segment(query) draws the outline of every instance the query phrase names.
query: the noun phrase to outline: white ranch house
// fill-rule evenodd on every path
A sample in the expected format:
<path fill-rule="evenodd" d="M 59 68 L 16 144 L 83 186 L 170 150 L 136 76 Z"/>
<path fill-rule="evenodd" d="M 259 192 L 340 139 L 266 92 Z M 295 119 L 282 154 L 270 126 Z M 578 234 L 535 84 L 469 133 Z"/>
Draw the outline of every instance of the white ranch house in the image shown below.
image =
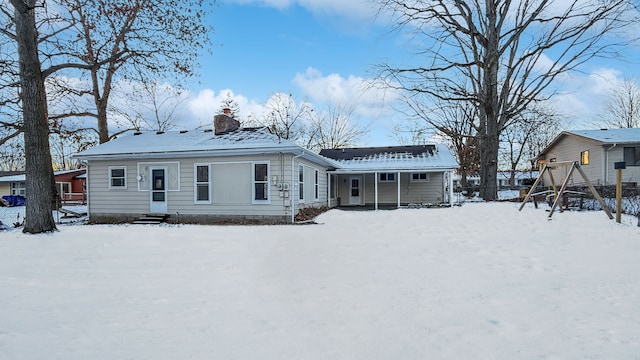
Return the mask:
<path fill-rule="evenodd" d="M 446 147 L 430 145 L 423 152 L 405 147 L 367 148 L 368 157 L 348 160 L 319 155 L 259 128 L 233 128 L 220 131 L 208 130 L 148 133 L 125 136 L 76 154 L 87 167 L 87 203 L 90 222 L 127 222 L 146 214 L 167 214 L 172 222 L 212 223 L 230 220 L 249 220 L 263 222 L 293 222 L 299 209 L 310 207 L 358 206 L 376 208 L 380 205 L 402 206 L 412 203 L 452 203 L 452 174 L 458 165 Z"/>

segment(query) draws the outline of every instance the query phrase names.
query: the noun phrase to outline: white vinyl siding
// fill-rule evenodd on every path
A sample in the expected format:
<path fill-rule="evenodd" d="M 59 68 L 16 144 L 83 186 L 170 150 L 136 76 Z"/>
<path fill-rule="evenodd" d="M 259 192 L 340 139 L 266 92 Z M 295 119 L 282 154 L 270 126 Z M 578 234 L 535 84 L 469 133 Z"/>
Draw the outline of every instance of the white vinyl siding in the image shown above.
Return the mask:
<path fill-rule="evenodd" d="M 108 168 L 109 182 L 109 189 L 127 189 L 127 175 L 126 166 L 111 166 Z"/>
<path fill-rule="evenodd" d="M 114 161 L 90 161 L 89 166 L 89 181 L 88 190 L 90 214 L 144 214 L 149 212 L 148 170 L 144 170 L 149 167 L 168 166 L 167 186 L 168 206 L 167 213 L 180 220 L 182 215 L 197 216 L 241 216 L 249 219 L 253 218 L 281 216 L 290 220 L 292 196 L 296 200 L 295 211 L 302 207 L 326 204 L 327 173 L 324 168 L 304 159 L 296 159 L 292 168 L 292 154 L 264 154 L 249 156 L 197 157 L 186 159 L 177 159 L 171 158 L 150 162 L 145 159 L 119 160 L 115 164 L 125 166 L 129 170 L 138 168 L 138 171 L 126 171 L 128 189 L 116 192 L 109 190 L 108 167 L 113 165 Z M 303 204 L 298 205 L 297 200 L 298 164 L 319 170 L 319 202 L 312 202 L 314 194 L 313 186 L 308 186 L 307 201 Z M 211 204 L 194 204 L 196 191 L 196 164 L 209 166 L 210 196 Z M 263 184 L 268 183 L 267 188 L 268 201 L 254 204 L 253 195 L 255 184 L 253 180 L 254 163 L 268 164 L 267 178 L 263 178 Z M 307 184 L 313 184 L 314 171 L 305 171 Z M 289 185 L 288 190 L 281 190 L 272 183 L 274 175 L 277 183 Z M 138 175 L 145 179 L 139 181 L 135 180 Z M 137 181 L 139 186 L 133 186 Z"/>

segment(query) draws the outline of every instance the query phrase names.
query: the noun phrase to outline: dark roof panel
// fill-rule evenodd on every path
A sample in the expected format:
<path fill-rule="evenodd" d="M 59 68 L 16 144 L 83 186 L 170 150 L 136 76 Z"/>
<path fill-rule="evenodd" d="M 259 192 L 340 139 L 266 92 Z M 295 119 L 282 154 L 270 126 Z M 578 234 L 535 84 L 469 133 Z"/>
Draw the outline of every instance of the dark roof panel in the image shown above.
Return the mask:
<path fill-rule="evenodd" d="M 391 155 L 396 154 L 400 156 L 420 156 L 433 155 L 436 150 L 436 145 L 414 145 L 412 146 L 398 146 L 376 147 L 351 148 L 329 149 L 324 149 L 320 151 L 320 155 L 336 160 L 347 160 L 360 159 L 377 156 L 385 154 Z"/>

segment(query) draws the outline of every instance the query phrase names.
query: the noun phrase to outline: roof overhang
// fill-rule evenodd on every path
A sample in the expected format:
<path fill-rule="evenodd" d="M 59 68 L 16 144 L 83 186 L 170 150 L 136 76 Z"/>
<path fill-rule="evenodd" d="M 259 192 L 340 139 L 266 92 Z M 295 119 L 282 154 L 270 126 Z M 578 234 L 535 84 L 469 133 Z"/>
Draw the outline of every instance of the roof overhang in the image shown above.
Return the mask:
<path fill-rule="evenodd" d="M 275 154 L 284 153 L 300 156 L 308 160 L 325 166 L 329 168 L 335 168 L 337 165 L 333 160 L 325 158 L 310 151 L 304 150 L 297 146 L 285 147 L 278 147 L 246 148 L 221 149 L 211 150 L 183 151 L 151 152 L 134 152 L 128 153 L 98 154 L 94 155 L 88 154 L 82 155 L 77 153 L 71 157 L 84 161 L 128 160 L 131 159 L 178 159 L 200 157 L 248 156 L 253 155 Z"/>
<path fill-rule="evenodd" d="M 456 167 L 431 167 L 427 168 L 423 167 L 418 167 L 414 168 L 359 168 L 355 169 L 343 168 L 338 168 L 330 172 L 333 174 L 358 174 L 381 173 L 391 173 L 395 172 L 404 173 L 412 173 L 421 172 L 434 173 L 455 171 Z"/>

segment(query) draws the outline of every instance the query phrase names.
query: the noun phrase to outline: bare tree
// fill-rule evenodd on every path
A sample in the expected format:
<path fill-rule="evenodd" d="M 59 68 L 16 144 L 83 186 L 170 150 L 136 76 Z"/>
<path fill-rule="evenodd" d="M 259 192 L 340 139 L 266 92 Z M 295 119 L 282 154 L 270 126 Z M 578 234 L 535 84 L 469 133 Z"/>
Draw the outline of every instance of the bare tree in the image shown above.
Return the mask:
<path fill-rule="evenodd" d="M 368 132 L 368 127 L 360 125 L 360 123 L 354 115 L 355 107 L 354 105 L 341 102 L 332 102 L 322 110 L 315 109 L 311 114 L 311 120 L 306 131 L 306 138 L 303 145 L 310 149 L 318 152 L 323 149 L 332 149 L 353 146 L 358 139 Z"/>
<path fill-rule="evenodd" d="M 64 38 L 58 38 L 55 49 L 43 55 L 51 61 L 52 65 L 44 71 L 45 77 L 65 69 L 71 76 L 86 75 L 89 80 L 89 87 L 82 89 L 71 89 L 79 96 L 91 96 L 95 108 L 67 114 L 89 116 L 97 119 L 97 127 L 101 144 L 110 139 L 108 119 L 109 103 L 114 83 L 118 77 L 137 80 L 150 84 L 149 78 L 166 75 L 181 79 L 192 75 L 197 65 L 198 52 L 209 44 L 210 27 L 205 23 L 207 14 L 213 9 L 216 0 L 191 0 L 187 1 L 171 0 L 126 0 L 115 2 L 106 2 L 98 0 L 56 0 L 67 13 L 68 22 L 72 24 Z"/>
<path fill-rule="evenodd" d="M 144 81 L 135 82 L 126 82 L 126 88 L 115 92 L 123 103 L 119 106 L 113 106 L 111 111 L 115 116 L 115 123 L 119 126 L 121 130 L 137 130 L 168 131 L 174 129 L 179 126 L 179 117 L 183 109 L 183 106 L 187 99 L 185 92 L 182 89 L 173 87 L 167 83 L 160 83 L 156 80 Z"/>
<path fill-rule="evenodd" d="M 515 189 L 515 175 L 518 170 L 522 170 L 527 167 L 531 169 L 532 165 L 529 161 L 538 155 L 540 152 L 533 154 L 531 150 L 538 147 L 532 146 L 538 141 L 543 139 L 548 141 L 537 151 L 541 151 L 549 143 L 551 139 L 547 139 L 545 135 L 551 133 L 558 133 L 561 121 L 559 116 L 552 108 L 541 106 L 535 106 L 520 114 L 514 119 L 514 123 L 507 127 L 501 134 L 501 148 L 500 157 L 509 174 L 509 183 L 511 188 Z"/>
<path fill-rule="evenodd" d="M 428 107 L 420 101 L 415 101 L 414 97 L 407 97 L 405 102 L 411 113 L 427 126 L 420 131 L 426 132 L 430 128 L 436 137 L 441 137 L 448 143 L 455 154 L 459 164 L 458 173 L 461 177 L 461 188 L 467 188 L 467 176 L 478 174 L 480 163 L 477 134 L 479 126 L 477 108 L 468 102 L 449 102 L 436 98 L 431 102 L 427 102 Z"/>
<path fill-rule="evenodd" d="M 296 103 L 292 94 L 278 93 L 274 93 L 267 101 L 265 106 L 266 112 L 261 121 L 262 125 L 268 128 L 270 132 L 281 138 L 295 142 L 303 138 L 306 130 L 306 126 L 305 122 L 309 122 L 309 116 L 313 109 L 309 103 L 305 102 Z"/>
<path fill-rule="evenodd" d="M 389 64 L 382 64 L 381 74 L 390 86 L 414 95 L 417 99 L 423 94 L 443 100 L 469 102 L 477 109 L 481 168 L 481 197 L 487 200 L 497 199 L 497 177 L 499 142 L 500 135 L 513 119 L 535 102 L 547 99 L 554 95 L 553 82 L 559 75 L 575 69 L 592 58 L 616 55 L 615 51 L 630 38 L 621 32 L 636 22 L 637 12 L 631 0 L 600 1 L 596 0 L 572 0 L 565 2 L 546 0 L 531 1 L 487 0 L 452 1 L 442 0 L 373 0 L 384 13 L 390 12 L 399 30 L 406 30 L 412 33 L 412 45 L 417 47 L 417 53 L 422 64 L 415 67 L 400 67 Z"/>
<path fill-rule="evenodd" d="M 52 205 L 54 181 L 49 144 L 49 129 L 47 121 L 47 106 L 44 82 L 38 51 L 38 36 L 35 13 L 37 8 L 36 0 L 11 0 L 11 4 L 14 8 L 15 39 L 18 49 L 21 97 L 24 120 L 24 134 L 26 165 L 26 206 L 25 219 L 23 232 L 33 234 L 54 231 L 56 228 L 52 213 Z"/>
<path fill-rule="evenodd" d="M 640 88 L 635 80 L 624 80 L 620 85 L 612 90 L 608 98 L 606 105 L 606 111 L 602 116 L 602 120 L 605 126 L 616 128 L 636 128 L 640 127 Z"/>

